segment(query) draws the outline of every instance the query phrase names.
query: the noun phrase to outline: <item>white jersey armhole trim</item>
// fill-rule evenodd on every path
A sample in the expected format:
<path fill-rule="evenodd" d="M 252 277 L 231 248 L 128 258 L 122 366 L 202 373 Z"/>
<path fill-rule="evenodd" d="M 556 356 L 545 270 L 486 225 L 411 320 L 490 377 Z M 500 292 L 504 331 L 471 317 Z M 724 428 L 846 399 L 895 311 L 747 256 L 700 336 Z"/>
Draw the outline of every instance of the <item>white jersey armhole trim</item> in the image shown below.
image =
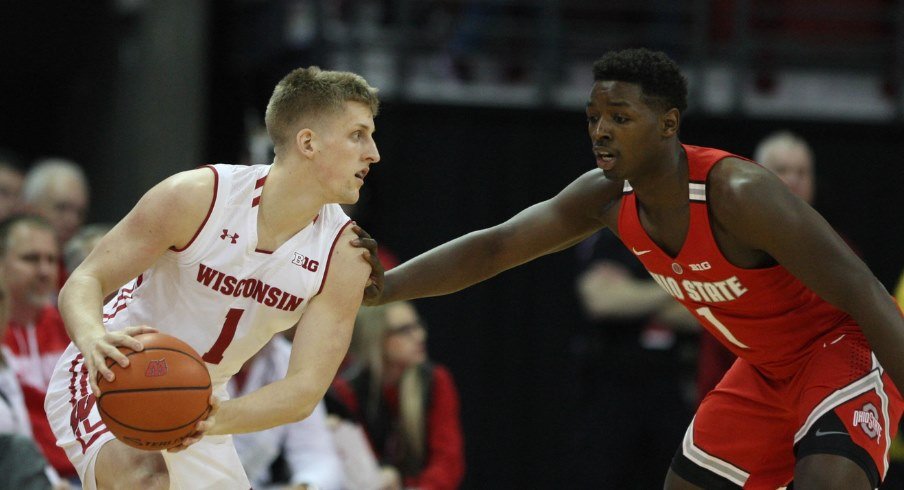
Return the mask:
<path fill-rule="evenodd" d="M 350 218 L 340 227 L 334 239 L 329 251 L 328 256 L 320 286 L 317 292 L 314 296 L 318 296 L 323 289 L 328 275 L 329 270 L 333 252 L 338 241 L 347 226 L 353 222 Z"/>
<path fill-rule="evenodd" d="M 186 245 L 180 248 L 170 247 L 171 251 L 178 253 L 184 252 L 186 250 L 196 241 L 212 215 L 217 200 L 219 184 L 219 173 L 213 165 L 205 165 L 200 168 L 208 168 L 213 172 L 214 178 L 213 196 L 207 213 L 204 219 L 192 237 Z"/>

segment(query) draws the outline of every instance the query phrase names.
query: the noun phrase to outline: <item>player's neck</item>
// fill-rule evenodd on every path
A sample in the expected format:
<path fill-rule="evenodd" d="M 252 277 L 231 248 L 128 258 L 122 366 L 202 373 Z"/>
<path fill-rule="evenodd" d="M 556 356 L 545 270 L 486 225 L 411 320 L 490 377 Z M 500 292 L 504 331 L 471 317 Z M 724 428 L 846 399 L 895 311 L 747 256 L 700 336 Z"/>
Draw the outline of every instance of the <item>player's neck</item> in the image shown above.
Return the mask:
<path fill-rule="evenodd" d="M 678 206 L 686 206 L 688 197 L 688 168 L 687 157 L 681 145 L 676 141 L 675 147 L 671 148 L 667 154 L 653 163 L 649 171 L 639 178 L 629 180 L 638 198 L 648 209 L 667 209 Z"/>
<path fill-rule="evenodd" d="M 262 190 L 260 208 L 258 212 L 259 230 L 263 224 L 267 232 L 279 235 L 291 235 L 305 227 L 315 218 L 325 203 L 320 193 L 316 188 L 312 187 L 314 180 L 297 175 L 300 166 L 274 163 Z"/>

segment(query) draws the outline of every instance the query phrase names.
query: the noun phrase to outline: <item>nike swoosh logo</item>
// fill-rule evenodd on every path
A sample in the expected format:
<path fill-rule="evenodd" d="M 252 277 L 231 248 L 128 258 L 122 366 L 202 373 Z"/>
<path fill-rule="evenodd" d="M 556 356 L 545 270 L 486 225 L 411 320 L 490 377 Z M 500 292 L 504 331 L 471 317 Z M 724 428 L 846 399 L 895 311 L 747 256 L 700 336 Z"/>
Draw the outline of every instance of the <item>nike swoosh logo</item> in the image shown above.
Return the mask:
<path fill-rule="evenodd" d="M 846 432 L 834 431 L 826 431 L 824 432 L 819 429 L 814 433 L 818 437 L 829 435 L 841 435 L 848 436 L 850 435 Z"/>
<path fill-rule="evenodd" d="M 632 247 L 632 249 L 633 253 L 637 256 L 641 256 L 652 251 L 653 250 L 643 250 L 639 251 Z"/>

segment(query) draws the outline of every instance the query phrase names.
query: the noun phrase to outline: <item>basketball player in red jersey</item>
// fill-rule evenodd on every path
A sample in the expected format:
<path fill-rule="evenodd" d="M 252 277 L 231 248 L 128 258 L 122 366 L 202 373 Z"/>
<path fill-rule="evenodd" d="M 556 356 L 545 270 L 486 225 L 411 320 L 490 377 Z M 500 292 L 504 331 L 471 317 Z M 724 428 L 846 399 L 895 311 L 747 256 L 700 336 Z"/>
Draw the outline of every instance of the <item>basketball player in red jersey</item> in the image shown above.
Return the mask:
<path fill-rule="evenodd" d="M 583 174 L 553 198 L 530 207 L 500 225 L 466 235 L 427 252 L 390 271 L 368 291 L 368 305 L 452 293 L 538 257 L 572 246 L 603 227 L 610 227 L 647 268 L 655 280 L 740 358 L 701 404 L 664 480 L 666 489 L 776 488 L 791 485 L 798 489 L 876 489 L 887 469 L 887 453 L 904 405 L 893 381 L 904 384 L 904 319 L 887 291 L 817 212 L 796 196 L 772 173 L 747 160 L 719 150 L 681 144 L 678 135 L 687 96 L 686 80 L 675 63 L 663 54 L 642 49 L 611 52 L 594 64 L 594 82 L 586 108 L 587 124 L 598 168 Z"/>

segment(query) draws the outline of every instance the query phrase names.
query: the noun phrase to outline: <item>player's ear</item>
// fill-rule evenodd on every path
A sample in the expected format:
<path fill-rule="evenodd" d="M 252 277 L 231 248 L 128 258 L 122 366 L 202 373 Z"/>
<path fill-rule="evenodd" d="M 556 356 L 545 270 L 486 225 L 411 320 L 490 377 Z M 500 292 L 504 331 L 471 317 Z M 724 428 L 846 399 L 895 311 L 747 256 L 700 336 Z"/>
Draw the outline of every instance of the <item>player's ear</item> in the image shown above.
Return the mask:
<path fill-rule="evenodd" d="M 668 138 L 677 135 L 680 124 L 680 113 L 675 107 L 665 112 L 660 118 L 660 129 L 664 138 Z"/>
<path fill-rule="evenodd" d="M 313 157 L 315 152 L 314 145 L 314 139 L 315 135 L 314 131 L 309 128 L 303 128 L 296 133 L 295 138 L 295 143 L 297 148 L 300 153 L 309 158 Z"/>

